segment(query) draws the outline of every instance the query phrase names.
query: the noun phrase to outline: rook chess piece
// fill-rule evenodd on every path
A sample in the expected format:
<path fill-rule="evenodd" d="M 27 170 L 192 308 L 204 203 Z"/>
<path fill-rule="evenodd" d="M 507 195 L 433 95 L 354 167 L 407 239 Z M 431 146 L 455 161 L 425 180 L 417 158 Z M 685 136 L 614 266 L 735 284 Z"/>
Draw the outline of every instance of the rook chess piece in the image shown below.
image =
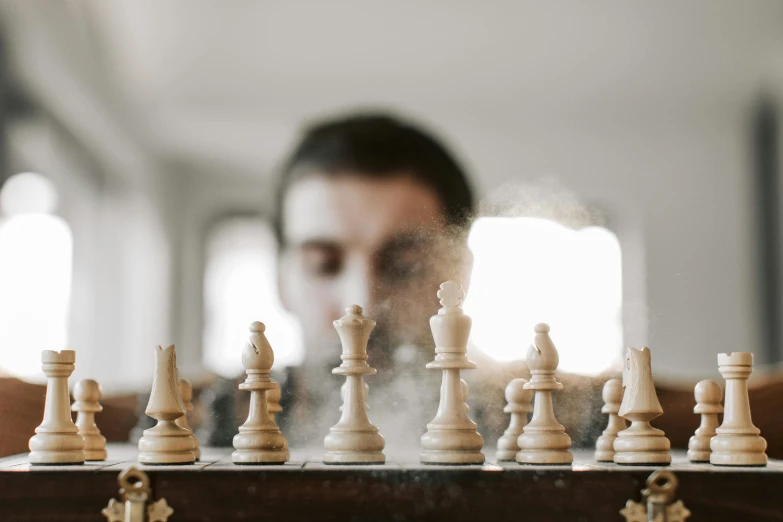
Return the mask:
<path fill-rule="evenodd" d="M 93 380 L 83 380 L 78 382 L 73 391 L 74 402 L 70 410 L 77 412 L 76 425 L 79 429 L 79 433 L 84 439 L 85 461 L 103 461 L 107 457 L 105 437 L 101 435 L 100 431 L 95 422 L 95 414 L 103 409 L 99 402 L 102 395 L 99 383 Z"/>
<path fill-rule="evenodd" d="M 467 359 L 467 344 L 472 322 L 471 318 L 463 313 L 461 306 L 464 296 L 463 288 L 455 281 L 447 281 L 440 285 L 440 289 L 437 294 L 441 305 L 437 315 L 430 318 L 430 325 L 436 347 L 436 355 L 434 360 L 426 365 L 427 369 L 442 370 L 442 383 L 440 393 L 440 403 L 436 416 L 427 426 L 427 432 L 421 437 L 421 448 L 420 461 L 425 464 L 481 464 L 486 459 L 481 451 L 483 444 L 483 439 L 476 429 L 476 424 L 468 416 L 460 378 L 460 369 L 475 369 L 476 365 Z"/>
<path fill-rule="evenodd" d="M 339 335 L 342 345 L 342 364 L 331 372 L 346 376 L 345 398 L 339 422 L 331 428 L 324 442 L 326 450 L 323 460 L 325 464 L 362 464 L 385 463 L 384 451 L 385 441 L 378 428 L 370 422 L 367 413 L 365 389 L 363 376 L 375 374 L 376 370 L 367 364 L 367 345 L 370 334 L 376 324 L 373 320 L 364 317 L 360 306 L 354 305 L 346 309 L 346 315 L 333 323 Z"/>
<path fill-rule="evenodd" d="M 721 404 L 722 392 L 718 384 L 710 380 L 702 380 L 695 386 L 694 393 L 696 404 L 693 412 L 701 415 L 701 424 L 689 441 L 687 456 L 691 462 L 710 462 L 710 442 L 712 437 L 716 435 L 716 429 L 719 425 L 718 414 L 724 412 Z"/>
<path fill-rule="evenodd" d="M 155 371 L 150 398 L 145 413 L 158 421 L 155 427 L 145 430 L 139 442 L 139 462 L 143 464 L 169 465 L 174 464 L 192 464 L 195 460 L 194 446 L 191 431 L 177 425 L 175 421 L 187 413 L 179 391 L 179 383 L 176 365 L 176 350 L 173 344 L 164 349 L 160 346 L 155 348 Z"/>
<path fill-rule="evenodd" d="M 508 427 L 503 434 L 498 440 L 496 458 L 500 461 L 514 461 L 516 456 L 520 449 L 517 443 L 518 437 L 522 434 L 524 426 L 528 423 L 528 413 L 533 411 L 532 402 L 534 393 L 533 390 L 527 390 L 523 387 L 528 381 L 523 378 L 516 378 L 511 380 L 505 389 L 505 396 L 507 403 L 503 411 L 510 414 L 510 422 Z"/>
<path fill-rule="evenodd" d="M 768 457 L 765 452 L 767 445 L 766 440 L 760 436 L 760 430 L 752 423 L 747 385 L 747 381 L 752 371 L 753 361 L 753 354 L 748 352 L 718 353 L 719 371 L 726 381 L 723 423 L 716 430 L 716 435 L 710 440 L 710 463 L 714 465 L 727 466 L 766 466 Z"/>
<path fill-rule="evenodd" d="M 35 465 L 53 464 L 57 465 L 76 464 L 83 464 L 85 460 L 84 446 L 85 442 L 71 418 L 70 401 L 68 390 L 68 378 L 75 369 L 75 351 L 66 349 L 60 352 L 46 350 L 41 353 L 42 369 L 47 378 L 47 386 L 43 422 L 35 430 L 36 435 L 29 440 L 29 463 Z"/>
<path fill-rule="evenodd" d="M 535 338 L 526 355 L 526 362 L 531 374 L 531 380 L 524 385 L 524 389 L 536 392 L 532 419 L 524 428 L 517 441 L 520 448 L 515 459 L 520 464 L 568 465 L 574 460 L 570 450 L 571 440 L 564 427 L 555 418 L 552 402 L 552 391 L 562 389 L 563 385 L 556 380 L 555 372 L 559 364 L 559 356 L 556 348 L 549 335 L 550 327 L 544 323 L 540 323 L 535 326 Z"/>
<path fill-rule="evenodd" d="M 663 411 L 657 397 L 652 376 L 650 348 L 645 347 L 641 350 L 629 347 L 626 352 L 626 358 L 623 373 L 623 385 L 625 389 L 619 412 L 620 416 L 631 422 L 631 426 L 619 432 L 613 446 L 615 453 L 613 462 L 624 465 L 667 465 L 671 464 L 670 443 L 664 432 L 651 426 L 650 421 L 661 415 Z"/>
<path fill-rule="evenodd" d="M 238 388 L 251 392 L 248 418 L 232 441 L 235 449 L 231 457 L 235 464 L 283 464 L 289 459 L 286 441 L 279 428 L 269 414 L 267 407 L 267 392 L 274 389 L 276 384 L 269 376 L 274 360 L 274 353 L 264 333 L 265 325 L 260 322 L 253 322 L 250 327 L 251 336 L 242 353 L 242 363 L 246 370 L 247 378 Z"/>
<path fill-rule="evenodd" d="M 614 441 L 620 431 L 627 428 L 627 424 L 625 420 L 618 415 L 623 396 L 622 382 L 617 379 L 609 379 L 603 387 L 602 396 L 604 404 L 600 412 L 608 414 L 608 423 L 606 428 L 596 442 L 596 450 L 594 456 L 595 460 L 599 462 L 613 462 L 615 453 L 613 446 Z"/>
<path fill-rule="evenodd" d="M 189 380 L 180 377 L 179 382 L 179 392 L 185 408 L 186 414 L 180 417 L 176 421 L 177 425 L 182 428 L 189 429 L 194 447 L 195 461 L 200 460 L 200 449 L 198 440 L 190 427 L 188 417 L 194 409 L 192 402 L 193 391 L 192 390 L 192 385 Z"/>

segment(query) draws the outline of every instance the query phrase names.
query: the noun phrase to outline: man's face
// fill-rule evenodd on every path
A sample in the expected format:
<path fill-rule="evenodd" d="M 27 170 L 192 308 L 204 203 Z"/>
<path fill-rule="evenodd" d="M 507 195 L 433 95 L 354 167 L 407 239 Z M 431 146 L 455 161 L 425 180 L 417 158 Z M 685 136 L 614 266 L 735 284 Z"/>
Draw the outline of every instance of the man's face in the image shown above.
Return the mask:
<path fill-rule="evenodd" d="M 281 295 L 286 306 L 301 322 L 307 346 L 307 362 L 332 361 L 339 355 L 338 338 L 331 322 L 345 314 L 344 309 L 353 303 L 364 307 L 364 314 L 378 323 L 371 337 L 372 365 L 382 367 L 389 363 L 396 347 L 404 344 L 417 346 L 430 345 L 428 320 L 439 308 L 436 292 L 440 283 L 448 279 L 464 280 L 463 247 L 448 237 L 443 221 L 442 204 L 434 191 L 401 172 L 400 175 L 376 179 L 355 175 L 309 175 L 294 183 L 287 192 L 283 202 L 284 247 L 281 253 L 279 271 Z"/>

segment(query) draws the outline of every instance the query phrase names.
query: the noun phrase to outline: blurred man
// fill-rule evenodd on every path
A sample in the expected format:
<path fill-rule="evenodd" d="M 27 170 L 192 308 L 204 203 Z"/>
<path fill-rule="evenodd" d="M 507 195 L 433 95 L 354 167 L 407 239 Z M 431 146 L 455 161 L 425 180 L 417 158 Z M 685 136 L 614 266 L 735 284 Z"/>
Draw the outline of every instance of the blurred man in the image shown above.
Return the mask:
<path fill-rule="evenodd" d="M 424 370 L 424 365 L 435 356 L 428 321 L 438 310 L 437 290 L 440 283 L 451 278 L 467 284 L 471 257 L 466 246 L 466 237 L 475 202 L 463 169 L 443 144 L 422 129 L 389 116 L 368 114 L 318 123 L 308 128 L 282 169 L 275 226 L 280 244 L 279 287 L 283 304 L 301 321 L 306 345 L 305 363 L 285 378 L 283 406 L 288 413 L 281 421 L 292 435 L 317 444 L 339 417 L 341 378 L 331 375 L 331 369 L 340 364 L 340 346 L 332 322 L 345 314 L 344 308 L 354 303 L 363 306 L 365 315 L 377 321 L 369 346 L 369 363 L 380 371 L 369 379 L 371 418 L 387 435 L 398 427 L 407 435 L 421 436 L 412 426 L 422 428 L 436 413 L 440 374 Z"/>

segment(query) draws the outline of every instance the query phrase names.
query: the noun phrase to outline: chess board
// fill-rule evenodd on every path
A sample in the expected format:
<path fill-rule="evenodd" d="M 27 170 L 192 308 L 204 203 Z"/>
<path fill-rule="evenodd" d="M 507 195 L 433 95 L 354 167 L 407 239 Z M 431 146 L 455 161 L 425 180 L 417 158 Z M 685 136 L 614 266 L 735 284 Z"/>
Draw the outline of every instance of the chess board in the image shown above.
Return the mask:
<path fill-rule="evenodd" d="M 418 464 L 415 454 L 397 459 L 391 454 L 388 464 L 363 466 L 324 465 L 317 450 L 292 451 L 291 462 L 281 466 L 238 466 L 231 463 L 230 448 L 202 448 L 202 459 L 194 465 L 147 466 L 136 463 L 137 449 L 131 445 L 108 445 L 108 460 L 77 466 L 30 466 L 26 454 L 0 459 L 0 521 L 104 521 L 101 511 L 112 498 L 118 498 L 118 475 L 131 464 L 149 475 L 153 499 L 165 498 L 174 511 L 170 522 L 272 520 L 279 522 L 292 520 L 325 521 L 373 520 L 570 521 L 623 521 L 620 511 L 628 500 L 641 501 L 641 490 L 655 467 L 629 467 L 594 462 L 592 452 L 574 450 L 575 461 L 571 466 L 523 466 L 516 463 L 493 463 L 491 453 L 483 466 L 435 466 Z M 727 468 L 687 462 L 684 454 L 675 453 L 670 469 L 679 481 L 676 497 L 693 513 L 687 522 L 748 521 L 783 521 L 783 461 L 772 460 L 765 468 Z"/>

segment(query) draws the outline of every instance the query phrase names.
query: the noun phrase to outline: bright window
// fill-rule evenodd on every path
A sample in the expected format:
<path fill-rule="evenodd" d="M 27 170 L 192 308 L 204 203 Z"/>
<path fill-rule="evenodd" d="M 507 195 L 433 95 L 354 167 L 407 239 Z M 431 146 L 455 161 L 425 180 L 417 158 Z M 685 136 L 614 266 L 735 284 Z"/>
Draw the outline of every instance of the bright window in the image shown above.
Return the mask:
<path fill-rule="evenodd" d="M 551 326 L 551 336 L 560 354 L 560 370 L 585 374 L 595 374 L 607 369 L 620 358 L 622 351 L 622 273 L 620 245 L 615 235 L 605 228 L 591 227 L 575 230 L 545 219 L 488 217 L 477 219 L 467 240 L 474 255 L 474 264 L 470 287 L 464 308 L 473 319 L 471 340 L 476 347 L 497 360 L 523 359 L 534 334 L 533 328 L 536 323 L 545 322 Z"/>
<path fill-rule="evenodd" d="M 207 240 L 207 260 L 204 284 L 205 320 L 204 341 L 204 360 L 206 368 L 228 377 L 235 377 L 243 372 L 241 361 L 241 352 L 249 336 L 248 326 L 254 321 L 262 321 L 266 326 L 266 335 L 275 353 L 275 368 L 299 364 L 304 356 L 300 330 L 292 316 L 284 311 L 277 292 L 275 265 L 276 245 L 271 229 L 266 221 L 256 218 L 235 218 L 224 221 L 212 230 Z"/>
<path fill-rule="evenodd" d="M 67 327 L 72 275 L 72 238 L 70 228 L 62 219 L 50 214 L 56 204 L 56 190 L 49 180 L 37 174 L 25 173 L 9 178 L 0 193 L 0 206 L 2 213 L 0 220 L 0 367 L 11 374 L 21 377 L 30 377 L 40 373 L 40 352 L 47 349 L 60 350 L 67 348 Z"/>

